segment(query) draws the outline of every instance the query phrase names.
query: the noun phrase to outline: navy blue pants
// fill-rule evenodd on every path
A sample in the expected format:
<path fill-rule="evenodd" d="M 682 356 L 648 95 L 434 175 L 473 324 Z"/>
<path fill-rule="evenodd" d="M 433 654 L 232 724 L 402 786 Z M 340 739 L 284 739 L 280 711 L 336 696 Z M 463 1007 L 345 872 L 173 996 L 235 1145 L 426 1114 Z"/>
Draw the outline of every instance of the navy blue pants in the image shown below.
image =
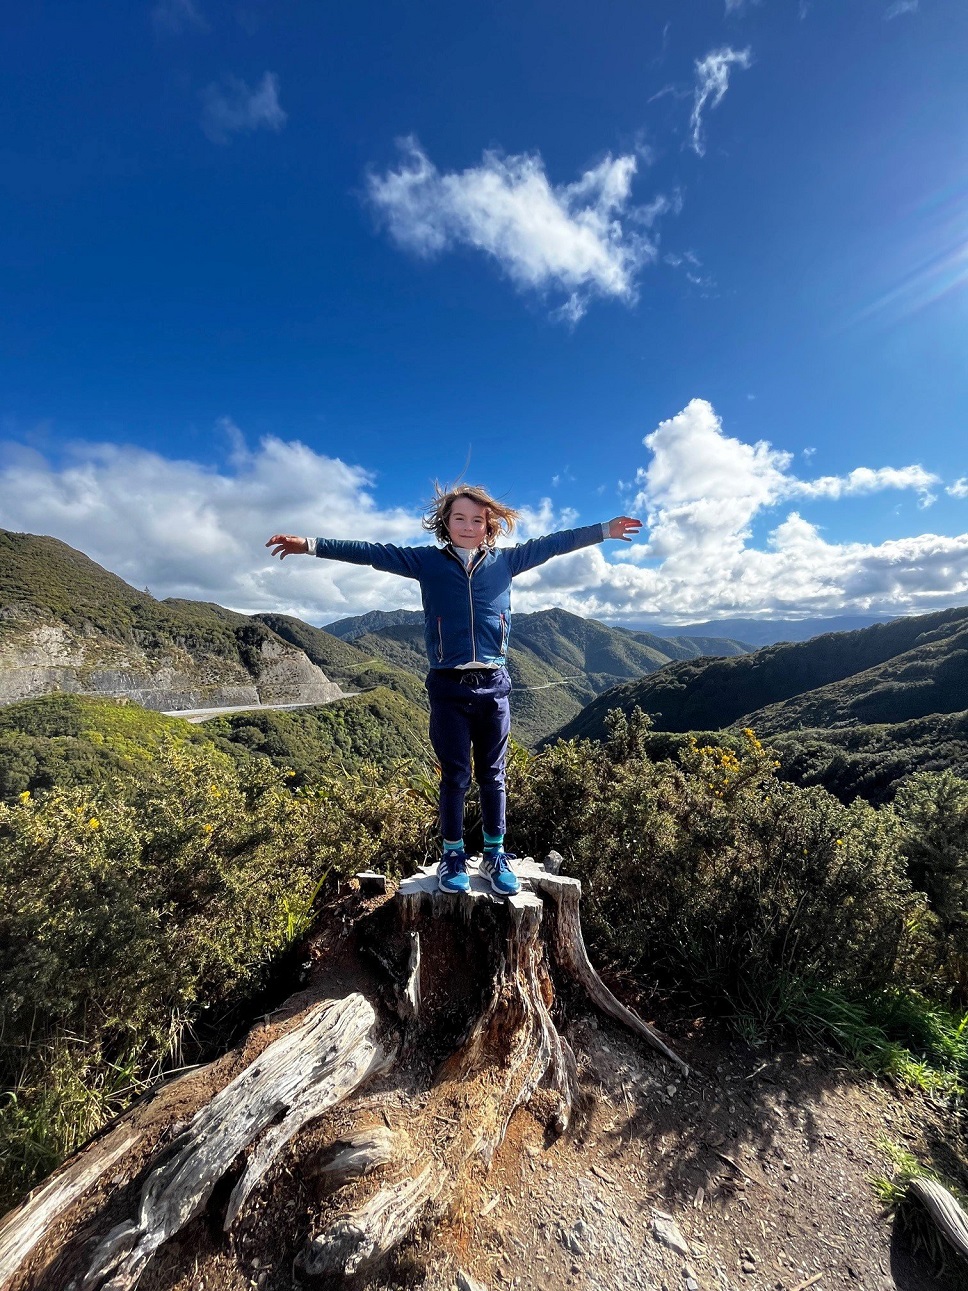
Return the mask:
<path fill-rule="evenodd" d="M 471 782 L 471 756 L 472 750 L 474 774 L 480 790 L 483 829 L 489 836 L 503 835 L 505 831 L 505 763 L 510 724 L 509 701 L 511 682 L 506 669 L 435 669 L 430 671 L 425 683 L 430 699 L 430 739 L 441 769 L 440 820 L 443 839 L 452 841 L 463 837 L 464 798 Z"/>

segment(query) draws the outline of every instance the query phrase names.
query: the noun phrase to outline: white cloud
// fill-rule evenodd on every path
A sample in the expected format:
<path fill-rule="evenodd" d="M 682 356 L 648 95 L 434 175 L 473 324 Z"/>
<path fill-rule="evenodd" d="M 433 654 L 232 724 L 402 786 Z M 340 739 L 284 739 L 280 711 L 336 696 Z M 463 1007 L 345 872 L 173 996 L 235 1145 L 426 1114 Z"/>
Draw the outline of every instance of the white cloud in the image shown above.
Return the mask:
<path fill-rule="evenodd" d="M 302 443 L 269 437 L 250 450 L 232 419 L 221 418 L 216 429 L 230 445 L 229 465 L 218 470 L 190 460 L 173 460 L 131 445 L 76 444 L 64 466 L 53 466 L 36 450 L 8 446 L 0 459 L 0 525 L 10 530 L 52 535 L 70 544 L 138 588 L 149 587 L 153 595 L 213 601 L 243 612 L 286 612 L 317 624 L 373 608 L 420 607 L 419 592 L 414 581 L 349 564 L 295 557 L 275 562 L 264 545 L 270 534 L 281 532 L 417 545 L 433 541 L 421 525 L 422 509 L 380 508 L 374 497 L 375 476 L 363 468 L 316 452 Z M 536 507 L 522 507 L 515 542 L 576 524 L 577 514 L 544 498 Z"/>
<path fill-rule="evenodd" d="M 727 436 L 711 404 L 695 398 L 676 416 L 661 423 L 643 442 L 653 455 L 649 464 L 637 472 L 639 493 L 632 505 L 646 514 L 649 540 L 617 555 L 619 562 L 640 567 L 622 582 L 604 570 L 593 596 L 612 605 L 611 614 L 648 614 L 680 621 L 736 613 L 797 614 L 881 610 L 898 613 L 953 603 L 968 593 L 968 534 L 952 538 L 928 535 L 880 544 L 828 543 L 816 527 L 795 510 L 777 523 L 763 549 L 752 546 L 753 521 L 792 499 L 842 499 L 888 489 L 911 490 L 925 498 L 939 479 L 919 466 L 896 468 L 858 468 L 844 475 L 801 480 L 791 472 L 793 455 L 762 441 L 752 444 Z"/>
<path fill-rule="evenodd" d="M 659 216 L 674 208 L 675 201 L 661 196 L 647 206 L 634 206 L 630 197 L 638 162 L 635 155 L 609 156 L 570 185 L 551 185 L 539 154 L 504 155 L 487 151 L 480 165 L 459 172 L 441 173 L 414 138 L 401 141 L 402 158 L 397 168 L 368 178 L 368 196 L 396 242 L 419 255 L 431 257 L 463 244 L 491 256 L 520 290 L 563 292 L 567 298 L 555 314 L 567 322 L 577 323 L 593 297 L 613 297 L 631 303 L 636 297 L 636 273 L 657 257 L 656 243 L 646 232 Z"/>
<path fill-rule="evenodd" d="M 149 586 L 154 595 L 210 600 L 247 612 L 285 610 L 315 622 L 368 607 L 420 604 L 413 582 L 359 567 L 296 557 L 274 563 L 263 543 L 277 531 L 414 544 L 429 540 L 420 527 L 420 512 L 379 508 L 373 497 L 373 477 L 364 469 L 315 452 L 301 443 L 266 438 L 251 452 L 232 423 L 221 423 L 233 443 L 229 468 L 218 470 L 187 460 L 174 460 L 131 446 L 76 445 L 68 464 L 55 468 L 37 453 L 19 452 L 0 469 L 0 515 L 5 528 L 57 536 L 138 587 Z"/>
<path fill-rule="evenodd" d="M 514 541 L 525 541 L 560 529 L 574 526 L 578 521 L 578 513 L 572 508 L 557 509 L 549 497 L 543 497 L 536 508 L 526 506 L 518 508 L 519 514 L 514 533 Z"/>
<path fill-rule="evenodd" d="M 940 478 L 919 465 L 873 468 L 859 467 L 842 476 L 823 476 L 803 481 L 790 472 L 793 455 L 761 441 L 751 445 L 725 435 L 719 418 L 707 400 L 695 399 L 675 417 L 661 423 L 643 442 L 653 452 L 652 464 L 636 473 L 640 491 L 633 504 L 654 514 L 653 542 L 665 542 L 665 527 L 698 529 L 688 537 L 697 541 L 700 532 L 718 543 L 729 533 L 734 542 L 748 537 L 748 526 L 757 513 L 780 502 L 797 498 L 834 500 L 892 489 L 915 491 L 923 503 L 935 501 L 931 489 L 940 484 Z M 702 515 L 705 508 L 712 508 L 718 517 L 715 535 Z M 803 456 L 809 458 L 814 450 L 804 449 Z M 698 526 L 692 521 L 699 514 Z"/>
<path fill-rule="evenodd" d="M 903 15 L 917 13 L 919 6 L 919 0 L 895 0 L 884 13 L 885 20 L 892 20 Z"/>
<path fill-rule="evenodd" d="M 917 492 L 922 505 L 928 506 L 936 499 L 930 488 L 940 483 L 939 477 L 926 471 L 919 464 L 902 468 L 856 468 L 845 476 L 823 476 L 811 481 L 790 482 L 788 496 L 823 497 L 836 499 L 847 496 L 865 494 L 892 488 L 901 489 L 911 489 Z"/>
<path fill-rule="evenodd" d="M 707 54 L 703 59 L 695 61 L 695 82 L 693 109 L 690 117 L 691 145 L 699 156 L 705 155 L 705 144 L 703 132 L 703 113 L 718 107 L 727 92 L 732 66 L 746 70 L 752 63 L 751 49 L 739 50 L 726 47 Z"/>
<path fill-rule="evenodd" d="M 959 498 L 968 497 L 968 477 L 961 477 L 945 490 L 951 496 Z"/>
<path fill-rule="evenodd" d="M 267 71 L 257 86 L 251 90 L 244 80 L 228 75 L 219 83 L 212 82 L 202 93 L 203 108 L 201 122 L 203 131 L 212 142 L 226 145 L 233 134 L 264 128 L 279 132 L 288 118 L 279 101 L 279 83 L 277 75 Z"/>
<path fill-rule="evenodd" d="M 151 18 L 156 31 L 176 35 L 182 34 L 190 30 L 208 31 L 208 23 L 199 6 L 192 0 L 159 0 L 151 10 Z"/>

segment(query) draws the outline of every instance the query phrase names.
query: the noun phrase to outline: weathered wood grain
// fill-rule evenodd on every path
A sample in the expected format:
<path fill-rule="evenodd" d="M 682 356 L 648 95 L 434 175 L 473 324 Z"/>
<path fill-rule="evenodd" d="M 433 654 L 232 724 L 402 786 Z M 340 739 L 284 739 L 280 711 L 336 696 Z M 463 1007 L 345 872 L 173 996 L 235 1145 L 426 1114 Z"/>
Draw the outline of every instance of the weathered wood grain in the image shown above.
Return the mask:
<path fill-rule="evenodd" d="M 289 1108 L 299 1126 L 358 1087 L 385 1057 L 378 1040 L 376 1014 L 362 995 L 354 994 L 343 1000 L 324 1002 L 309 1009 L 303 1021 L 265 1049 L 258 1058 L 198 1112 L 146 1180 L 136 1217 L 112 1230 L 98 1246 L 81 1284 L 84 1291 L 124 1291 L 135 1286 L 157 1249 L 203 1210 L 216 1184 L 235 1159 L 277 1117 Z M 272 1134 L 272 1150 L 255 1158 L 253 1182 L 263 1174 L 282 1141 Z"/>

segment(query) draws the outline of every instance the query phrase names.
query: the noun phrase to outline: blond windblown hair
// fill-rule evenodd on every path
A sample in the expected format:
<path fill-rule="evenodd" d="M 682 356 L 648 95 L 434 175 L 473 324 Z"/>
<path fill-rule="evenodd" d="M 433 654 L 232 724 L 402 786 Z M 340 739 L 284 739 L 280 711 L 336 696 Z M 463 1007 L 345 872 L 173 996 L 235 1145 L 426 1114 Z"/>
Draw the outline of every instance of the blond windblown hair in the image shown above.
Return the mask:
<path fill-rule="evenodd" d="M 478 486 L 462 485 L 446 491 L 438 482 L 434 483 L 435 498 L 423 519 L 423 527 L 433 533 L 438 541 L 445 544 L 451 540 L 446 526 L 452 509 L 457 499 L 464 498 L 483 508 L 486 515 L 487 545 L 492 547 L 502 532 L 509 535 L 513 532 L 519 512 L 494 498 L 484 489 Z"/>

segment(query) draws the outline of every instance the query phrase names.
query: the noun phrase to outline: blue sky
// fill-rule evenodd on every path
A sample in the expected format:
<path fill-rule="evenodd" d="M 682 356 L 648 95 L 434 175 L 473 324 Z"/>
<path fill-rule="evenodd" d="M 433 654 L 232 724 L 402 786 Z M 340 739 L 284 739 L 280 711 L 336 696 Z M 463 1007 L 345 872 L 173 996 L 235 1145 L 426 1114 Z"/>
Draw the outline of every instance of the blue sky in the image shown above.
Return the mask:
<path fill-rule="evenodd" d="M 95 7 L 37 2 L 9 16 L 0 61 L 7 99 L 0 142 L 0 526 L 57 535 L 154 594 L 210 598 L 243 610 L 284 609 L 316 622 L 370 608 L 414 604 L 412 587 L 386 576 L 309 561 L 270 565 L 261 543 L 275 529 L 414 543 L 433 477 L 477 481 L 524 508 L 523 534 L 633 511 L 649 522 L 641 541 L 583 552 L 521 580 L 518 608 L 555 605 L 616 620 L 914 612 L 968 601 L 968 90 L 968 7 L 960 0 L 617 0 L 613 3 L 373 4 L 105 0 Z"/>

